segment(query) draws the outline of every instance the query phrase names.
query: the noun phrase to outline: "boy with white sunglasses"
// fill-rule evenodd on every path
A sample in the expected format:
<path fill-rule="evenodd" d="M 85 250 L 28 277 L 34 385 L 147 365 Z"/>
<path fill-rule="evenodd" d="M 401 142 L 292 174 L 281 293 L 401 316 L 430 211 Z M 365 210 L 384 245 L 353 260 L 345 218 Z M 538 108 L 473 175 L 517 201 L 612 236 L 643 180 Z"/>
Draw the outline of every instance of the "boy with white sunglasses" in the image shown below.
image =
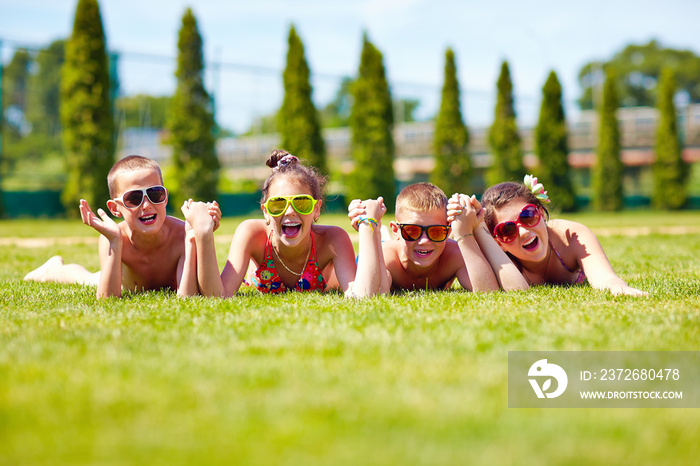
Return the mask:
<path fill-rule="evenodd" d="M 143 157 L 132 155 L 118 161 L 109 172 L 107 180 L 111 199 L 106 202 L 111 215 L 125 219 L 117 225 L 101 207 L 95 215 L 85 199 L 80 201 L 80 211 L 83 222 L 100 233 L 99 244 L 100 272 L 92 273 L 79 264 L 64 264 L 61 256 L 54 256 L 40 267 L 25 276 L 25 280 L 45 282 L 75 283 L 89 285 L 97 285 L 97 298 L 121 296 L 122 288 L 132 291 L 167 289 L 174 290 L 181 296 L 194 295 L 198 293 L 194 236 L 189 232 L 185 222 L 166 214 L 168 191 L 163 185 L 162 173 L 156 161 Z M 217 227 L 222 214 L 217 203 L 208 203 L 208 210 Z"/>

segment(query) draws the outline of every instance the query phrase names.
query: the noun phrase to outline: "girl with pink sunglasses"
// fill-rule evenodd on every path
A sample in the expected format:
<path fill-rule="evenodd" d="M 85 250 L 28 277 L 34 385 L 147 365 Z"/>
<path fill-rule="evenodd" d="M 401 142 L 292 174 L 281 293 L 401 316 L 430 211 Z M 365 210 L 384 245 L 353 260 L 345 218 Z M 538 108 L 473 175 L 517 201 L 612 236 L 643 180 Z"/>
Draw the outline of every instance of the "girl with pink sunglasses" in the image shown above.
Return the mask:
<path fill-rule="evenodd" d="M 501 268 L 510 261 L 519 269 L 526 284 L 511 288 L 524 288 L 528 286 L 546 284 L 558 284 L 571 285 L 589 282 L 593 288 L 610 290 L 613 295 L 647 295 L 648 293 L 632 287 L 616 275 L 594 233 L 583 224 L 561 219 L 547 223 L 549 213 L 542 203 L 550 203 L 543 186 L 534 177 L 528 174 L 523 183 L 505 182 L 488 188 L 482 198 L 484 222 L 476 237 L 480 245 L 492 237 L 511 261 L 496 257 L 496 264 L 490 259 L 494 269 Z M 455 214 L 468 197 L 456 194 L 450 201 L 449 209 Z"/>

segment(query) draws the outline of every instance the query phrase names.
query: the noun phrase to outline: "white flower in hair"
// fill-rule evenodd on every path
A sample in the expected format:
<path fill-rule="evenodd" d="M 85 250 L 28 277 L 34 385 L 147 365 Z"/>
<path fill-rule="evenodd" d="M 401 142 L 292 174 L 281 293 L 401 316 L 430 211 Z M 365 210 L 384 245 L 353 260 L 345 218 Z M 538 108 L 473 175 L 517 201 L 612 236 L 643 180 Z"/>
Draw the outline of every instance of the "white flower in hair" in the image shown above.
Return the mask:
<path fill-rule="evenodd" d="M 544 189 L 544 184 L 538 183 L 538 179 L 533 175 L 525 175 L 523 183 L 528 187 L 535 196 L 541 202 L 546 203 L 550 203 L 551 201 L 547 195 L 547 193 Z"/>

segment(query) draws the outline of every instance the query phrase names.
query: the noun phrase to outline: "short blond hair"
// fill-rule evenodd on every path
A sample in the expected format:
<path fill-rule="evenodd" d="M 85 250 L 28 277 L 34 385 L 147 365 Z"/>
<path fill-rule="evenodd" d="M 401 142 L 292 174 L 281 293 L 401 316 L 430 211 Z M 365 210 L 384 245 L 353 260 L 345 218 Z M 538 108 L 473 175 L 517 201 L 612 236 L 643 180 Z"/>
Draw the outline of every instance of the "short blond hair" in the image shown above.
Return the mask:
<path fill-rule="evenodd" d="M 436 186 L 427 182 L 420 182 L 405 187 L 398 195 L 396 201 L 396 213 L 407 210 L 417 212 L 428 212 L 437 209 L 446 209 L 448 201 L 444 192 Z"/>
<path fill-rule="evenodd" d="M 123 172 L 134 171 L 142 169 L 152 169 L 157 171 L 160 177 L 162 184 L 163 182 L 162 173 L 158 163 L 151 159 L 136 155 L 130 155 L 116 162 L 108 173 L 107 180 L 110 198 L 114 199 L 118 195 L 117 176 Z"/>

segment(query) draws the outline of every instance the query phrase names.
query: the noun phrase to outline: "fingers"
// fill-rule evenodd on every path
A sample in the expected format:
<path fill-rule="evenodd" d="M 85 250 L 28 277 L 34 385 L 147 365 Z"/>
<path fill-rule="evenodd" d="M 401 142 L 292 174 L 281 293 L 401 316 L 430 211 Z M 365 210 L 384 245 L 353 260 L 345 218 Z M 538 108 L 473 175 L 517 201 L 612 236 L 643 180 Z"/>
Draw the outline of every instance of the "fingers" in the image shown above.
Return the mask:
<path fill-rule="evenodd" d="M 98 208 L 97 213 L 102 220 L 104 221 L 111 220 L 109 216 L 107 214 L 102 208 Z"/>
<path fill-rule="evenodd" d="M 210 203 L 207 203 L 208 211 L 209 215 L 211 216 L 214 223 L 214 232 L 219 228 L 222 215 L 218 202 L 214 201 Z"/>
<path fill-rule="evenodd" d="M 366 213 L 366 209 L 363 207 L 357 207 L 349 211 L 348 216 L 351 220 L 359 216 L 367 214 Z"/>
<path fill-rule="evenodd" d="M 92 216 L 92 212 L 87 201 L 81 199 L 79 207 L 80 212 L 82 221 L 87 225 L 90 225 L 90 220 Z"/>
<path fill-rule="evenodd" d="M 358 208 L 361 204 L 362 201 L 359 199 L 353 199 L 348 206 L 348 210 L 349 212 L 353 210 Z"/>
<path fill-rule="evenodd" d="M 448 201 L 447 209 L 448 221 L 450 223 L 456 220 L 462 213 L 464 208 L 464 204 L 459 193 L 454 193 Z"/>
<path fill-rule="evenodd" d="M 470 199 L 471 203 L 477 211 L 481 209 L 482 209 L 482 205 L 480 201 L 476 199 L 476 195 L 472 195 Z"/>

